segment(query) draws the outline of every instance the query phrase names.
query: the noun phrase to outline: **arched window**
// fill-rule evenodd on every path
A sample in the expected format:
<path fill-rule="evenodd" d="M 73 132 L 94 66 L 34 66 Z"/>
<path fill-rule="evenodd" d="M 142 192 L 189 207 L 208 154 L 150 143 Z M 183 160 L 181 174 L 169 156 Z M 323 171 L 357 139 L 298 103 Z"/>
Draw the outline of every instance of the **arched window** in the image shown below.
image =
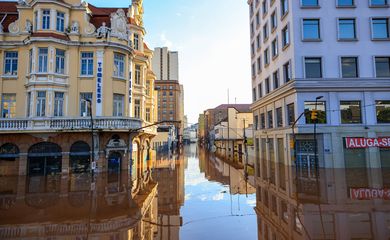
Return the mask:
<path fill-rule="evenodd" d="M 11 161 L 15 161 L 15 159 L 19 157 L 19 149 L 15 144 L 9 143 L 5 143 L 7 144 L 3 144 L 0 148 L 0 160 Z"/>
<path fill-rule="evenodd" d="M 89 171 L 91 154 L 90 152 L 91 150 L 90 146 L 85 142 L 83 141 L 79 141 L 74 143 L 73 143 L 70 149 L 70 162 L 71 172 L 74 173 L 78 173 L 87 172 Z"/>
<path fill-rule="evenodd" d="M 35 175 L 44 176 L 61 172 L 62 168 L 62 151 L 60 146 L 54 143 L 48 142 L 41 142 L 30 147 L 28 154 L 28 175 Z"/>

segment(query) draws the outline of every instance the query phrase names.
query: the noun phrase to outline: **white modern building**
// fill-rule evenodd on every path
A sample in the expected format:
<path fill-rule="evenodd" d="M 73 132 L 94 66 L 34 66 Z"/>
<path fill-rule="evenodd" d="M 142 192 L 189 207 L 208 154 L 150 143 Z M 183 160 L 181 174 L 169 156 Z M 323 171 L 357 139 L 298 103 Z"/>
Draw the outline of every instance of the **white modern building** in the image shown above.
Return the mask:
<path fill-rule="evenodd" d="M 292 165 L 289 142 L 292 137 L 292 124 L 302 113 L 308 112 L 299 119 L 295 128 L 298 163 L 311 166 L 314 159 L 313 122 L 310 118 L 310 111 L 315 108 L 315 99 L 318 98 L 319 117 L 317 126 L 319 162 L 321 167 L 329 167 L 342 168 L 349 164 L 349 157 L 358 158 L 365 167 L 381 167 L 386 159 L 390 162 L 390 152 L 385 147 L 355 148 L 345 145 L 346 137 L 367 138 L 375 138 L 380 142 L 382 137 L 390 136 L 390 55 L 389 0 L 367 0 L 363 1 L 343 0 L 254 0 L 248 2 L 250 7 L 251 47 L 253 99 L 252 108 L 256 126 L 255 136 L 259 146 L 266 146 L 266 155 L 259 158 L 267 158 L 275 152 L 275 159 L 286 159 L 285 164 Z"/>
<path fill-rule="evenodd" d="M 256 153 L 256 185 L 264 191 L 258 193 L 258 206 L 276 195 L 286 197 L 295 195 L 285 187 L 298 171 L 301 177 L 309 181 L 320 178 L 321 193 L 328 191 L 317 168 L 335 168 L 347 172 L 351 169 L 359 169 L 359 180 L 354 187 L 373 189 L 382 189 L 386 187 L 383 181 L 371 181 L 372 168 L 383 169 L 390 167 L 390 26 L 390 0 L 249 0 L 250 22 L 250 36 L 253 102 L 251 107 L 254 115 L 254 133 Z M 318 118 L 316 126 L 317 138 L 314 137 L 314 122 L 311 118 L 311 112 L 317 108 Z M 315 139 L 317 139 L 317 158 L 315 152 Z M 351 197 L 346 191 L 346 196 Z"/>
<path fill-rule="evenodd" d="M 179 80 L 178 59 L 178 52 L 176 51 L 169 51 L 167 47 L 156 47 L 154 50 L 154 56 L 152 62 L 152 68 L 156 75 L 158 80 L 173 80 L 177 81 Z"/>

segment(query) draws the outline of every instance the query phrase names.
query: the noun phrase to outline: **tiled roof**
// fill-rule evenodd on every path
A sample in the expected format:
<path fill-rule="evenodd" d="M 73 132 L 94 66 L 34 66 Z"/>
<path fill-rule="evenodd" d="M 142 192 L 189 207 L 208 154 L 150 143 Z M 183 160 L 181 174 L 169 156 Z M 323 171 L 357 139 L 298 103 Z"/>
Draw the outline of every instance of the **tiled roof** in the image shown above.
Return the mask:
<path fill-rule="evenodd" d="M 217 110 L 226 110 L 228 108 L 235 108 L 237 111 L 242 112 L 251 112 L 250 107 L 252 105 L 248 104 L 222 104 L 218 106 L 214 109 Z"/>
<path fill-rule="evenodd" d="M 11 23 L 16 21 L 18 18 L 18 14 L 17 9 L 16 7 L 18 3 L 16 2 L 0 2 L 0 21 L 2 20 L 4 21 L 2 22 L 3 30 L 4 32 L 8 32 L 8 27 Z M 7 14 L 6 18 L 4 20 L 3 19 L 6 13 Z"/>
<path fill-rule="evenodd" d="M 88 4 L 88 7 L 91 12 L 92 12 L 92 16 L 90 22 L 97 28 L 98 28 L 103 25 L 101 24 L 104 22 L 106 23 L 107 27 L 111 27 L 111 21 L 110 17 L 111 13 L 113 13 L 119 10 L 120 9 L 124 10 L 125 13 L 127 13 L 128 9 L 126 8 L 100 8 L 95 6 L 91 4 Z M 128 18 L 129 22 L 134 25 L 136 25 L 135 20 L 132 18 Z"/>

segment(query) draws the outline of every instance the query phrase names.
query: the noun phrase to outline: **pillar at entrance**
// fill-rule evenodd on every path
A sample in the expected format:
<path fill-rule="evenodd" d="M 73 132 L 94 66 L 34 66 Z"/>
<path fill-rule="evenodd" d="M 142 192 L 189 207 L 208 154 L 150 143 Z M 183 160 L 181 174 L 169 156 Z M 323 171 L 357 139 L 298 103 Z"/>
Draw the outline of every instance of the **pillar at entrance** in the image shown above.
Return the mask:
<path fill-rule="evenodd" d="M 19 167 L 18 171 L 19 176 L 22 176 L 27 175 L 27 155 L 24 155 L 20 156 L 18 160 L 19 162 Z"/>
<path fill-rule="evenodd" d="M 69 160 L 69 154 L 63 154 L 62 161 L 62 171 L 61 171 L 63 175 L 68 175 L 70 171 Z"/>

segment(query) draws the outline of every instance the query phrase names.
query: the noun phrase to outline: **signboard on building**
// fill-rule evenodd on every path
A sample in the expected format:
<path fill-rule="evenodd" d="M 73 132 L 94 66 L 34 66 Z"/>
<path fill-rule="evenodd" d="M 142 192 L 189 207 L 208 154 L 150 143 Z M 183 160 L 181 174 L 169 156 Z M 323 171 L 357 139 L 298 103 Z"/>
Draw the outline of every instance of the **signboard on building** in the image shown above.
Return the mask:
<path fill-rule="evenodd" d="M 102 116 L 103 103 L 103 67 L 104 53 L 102 50 L 98 50 L 96 56 L 97 54 L 97 70 L 96 89 L 96 116 Z"/>
<path fill-rule="evenodd" d="M 366 188 L 350 188 L 350 198 L 354 200 L 370 200 L 377 199 L 390 200 L 390 189 L 384 189 Z"/>
<path fill-rule="evenodd" d="M 369 138 L 362 138 L 349 137 L 345 138 L 346 143 L 346 147 L 347 149 L 366 148 L 374 147 L 385 148 L 390 148 L 390 137 Z"/>

